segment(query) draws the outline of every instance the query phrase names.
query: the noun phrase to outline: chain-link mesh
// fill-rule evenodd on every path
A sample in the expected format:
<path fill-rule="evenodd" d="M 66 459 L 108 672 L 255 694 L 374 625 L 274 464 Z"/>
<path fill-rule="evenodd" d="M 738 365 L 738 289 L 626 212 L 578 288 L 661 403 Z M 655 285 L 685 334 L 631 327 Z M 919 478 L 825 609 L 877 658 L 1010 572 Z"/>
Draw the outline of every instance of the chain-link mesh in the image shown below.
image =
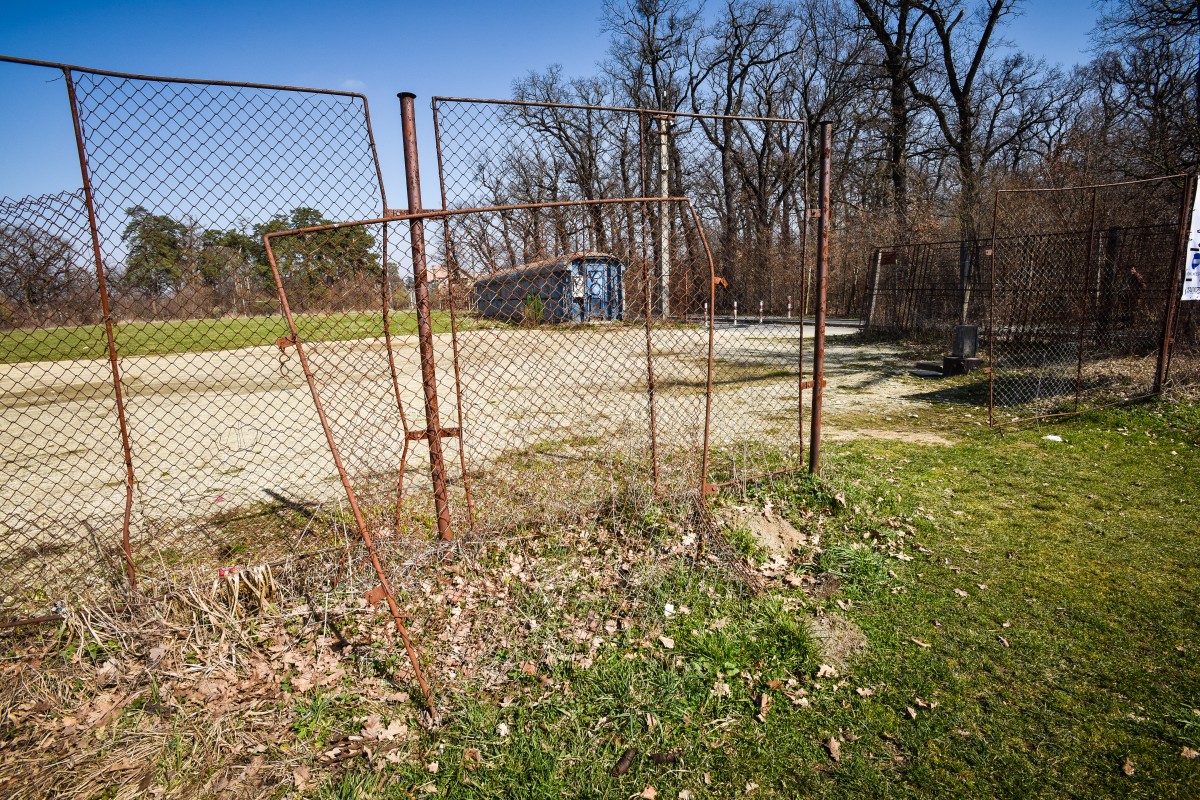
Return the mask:
<path fill-rule="evenodd" d="M 863 321 L 865 330 L 940 344 L 947 347 L 954 340 L 955 327 L 960 324 L 984 325 L 987 320 L 988 283 L 986 258 L 980 245 L 955 241 L 892 245 L 876 252 L 869 272 Z M 965 274 L 967 293 L 963 292 Z"/>
<path fill-rule="evenodd" d="M 628 495 L 678 494 L 701 489 L 708 393 L 709 329 L 705 311 L 713 269 L 687 201 L 663 201 L 681 234 L 669 247 L 678 280 L 670 292 L 675 314 L 664 319 L 657 305 L 654 232 L 634 200 L 432 213 L 416 218 L 428 252 L 428 273 L 447 310 L 432 312 L 432 355 L 439 401 L 438 426 L 426 416 L 420 346 L 410 311 L 391 311 L 389 337 L 379 317 L 372 335 L 353 342 L 309 342 L 299 325 L 298 334 L 354 499 L 369 530 L 411 533 L 434 528 L 428 437 L 440 431 L 455 528 L 499 528 L 587 513 L 622 501 Z M 393 305 L 409 303 L 413 227 L 407 218 L 270 237 L 269 247 L 282 268 L 286 258 L 306 263 L 316 260 L 330 234 L 388 242 L 395 267 Z M 293 309 L 305 290 L 282 287 Z M 632 228 L 617 224 L 632 217 Z"/>
<path fill-rule="evenodd" d="M 804 311 L 806 222 L 804 126 L 798 121 L 682 114 L 603 107 L 434 98 L 444 207 L 637 196 L 690 198 L 700 220 L 699 229 L 681 222 L 681 214 L 661 212 L 661 203 L 629 204 L 604 213 L 593 205 L 589 222 L 596 249 L 605 251 L 645 227 L 656 277 L 651 285 L 670 285 L 664 309 L 662 293 L 652 298 L 654 312 L 672 319 L 703 312 L 702 307 L 674 308 L 676 292 L 689 299 L 700 287 L 689 285 L 691 273 L 676 266 L 662 244 L 684 241 L 696 253 L 700 236 L 711 249 L 717 281 L 712 312 L 716 320 L 713 372 L 714 480 L 744 478 L 799 464 L 803 346 L 801 319 Z"/>
<path fill-rule="evenodd" d="M 1156 180 L 1063 190 L 1022 190 L 998 192 L 991 306 L 992 412 L 995 423 L 1048 414 L 1078 411 L 1083 408 L 1147 395 L 1155 391 L 1168 308 L 1178 300 L 1171 291 L 1173 275 L 1180 265 L 1179 218 L 1187 187 L 1183 175 Z"/>
<path fill-rule="evenodd" d="M 0 514 L 0 616 L 25 602 L 48 606 L 68 583 L 85 590 L 110 588 L 123 582 L 120 530 L 125 508 L 125 470 L 116 419 L 115 392 L 104 328 L 86 207 L 81 190 L 56 195 L 0 201 L 0 394 L 3 398 L 3 424 L 0 428 L 1 471 L 5 498 Z"/>
<path fill-rule="evenodd" d="M 3 363 L 5 484 L 1 616 L 32 614 L 69 595 L 90 595 L 126 567 L 120 561 L 127 484 L 135 489 L 130 530 L 132 559 L 141 582 L 185 565 L 267 558 L 296 546 L 296 532 L 275 518 L 289 507 L 310 515 L 315 504 L 340 497 L 333 464 L 292 345 L 261 239 L 263 232 L 380 214 L 385 204 L 365 103 L 361 95 L 118 75 L 63 68 L 84 151 L 101 261 L 97 267 L 84 193 L 3 202 L 4 297 L 0 359 Z M 383 256 L 373 252 L 375 267 L 296 275 L 317 285 L 296 310 L 299 323 L 312 339 L 361 339 L 379 310 Z M 118 372 L 134 482 L 126 481 L 114 374 Z M 110 364 L 98 284 L 102 268 L 118 362 Z"/>

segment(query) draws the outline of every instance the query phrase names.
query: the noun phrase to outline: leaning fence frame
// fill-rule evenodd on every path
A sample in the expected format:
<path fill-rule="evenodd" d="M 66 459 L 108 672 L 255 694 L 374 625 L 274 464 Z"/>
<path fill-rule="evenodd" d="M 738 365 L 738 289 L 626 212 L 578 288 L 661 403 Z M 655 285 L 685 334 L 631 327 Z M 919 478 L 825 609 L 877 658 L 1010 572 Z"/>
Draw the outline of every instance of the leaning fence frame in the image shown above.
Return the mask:
<path fill-rule="evenodd" d="M 1076 371 L 1074 409 L 1067 411 L 1032 415 L 1004 421 L 998 420 L 995 413 L 996 305 L 996 261 L 1000 200 L 1005 195 L 1061 193 L 1087 191 L 1091 193 L 1088 239 L 1089 259 L 1096 235 L 1096 209 L 1097 195 L 1101 190 L 1181 179 L 1185 182 L 1179 210 L 1177 234 L 1170 263 L 1170 278 L 1162 319 L 1161 335 L 1152 387 L 1149 392 L 1093 407 L 1104 408 L 1127 404 L 1159 395 L 1166 381 L 1170 363 L 1175 321 L 1180 301 L 1180 288 L 1187 250 L 1188 222 L 1198 179 L 1196 173 L 1179 173 L 1160 177 L 1103 184 L 1045 188 L 997 189 L 994 195 L 991 243 L 986 253 L 990 260 L 991 274 L 989 282 L 988 401 L 989 425 L 997 428 L 1035 421 L 1075 416 L 1086 410 L 1081 407 L 1080 382 L 1083 360 L 1083 340 L 1087 314 L 1087 300 L 1091 290 L 1091 273 L 1089 269 L 1079 315 L 1079 339 Z"/>
<path fill-rule="evenodd" d="M 797 433 L 800 450 L 804 447 L 803 418 L 805 389 L 812 391 L 808 469 L 812 473 L 818 473 L 822 419 L 821 407 L 825 385 L 824 364 L 826 286 L 828 282 L 828 244 L 831 216 L 830 192 L 832 153 L 832 123 L 823 121 L 820 125 L 819 206 L 813 210 L 809 203 L 807 146 L 802 152 L 805 223 L 800 226 L 800 331 L 797 352 Z M 803 120 L 765 116 L 744 116 L 605 105 L 446 96 L 432 96 L 431 103 L 442 209 L 449 210 L 439 104 L 452 103 L 533 108 L 550 108 L 635 114 L 639 121 L 639 177 L 643 197 L 639 199 L 644 217 L 648 215 L 648 204 L 669 200 L 665 188 L 661 196 L 654 197 L 650 191 L 645 132 L 648 120 L 658 121 L 665 148 L 668 125 L 676 118 L 721 120 L 798 125 L 807 131 L 808 125 Z M 806 381 L 804 375 L 804 321 L 808 311 L 807 220 L 818 219 L 818 235 L 814 289 L 814 329 L 813 378 Z M 652 458 L 657 491 L 657 451 L 654 435 L 654 394 L 652 366 L 650 366 L 650 429 Z M 704 492 L 710 493 L 737 480 L 714 484 L 707 483 L 708 446 L 706 432 Z M 715 312 L 715 289 L 710 288 L 709 332 Z M 802 464 L 793 469 L 769 471 L 757 477 L 770 477 L 804 468 Z M 455 381 L 459 380 L 457 346 L 455 341 Z M 452 299 L 449 306 L 454 329 L 455 304 Z M 711 387 L 712 357 L 710 353 L 709 368 Z M 401 98 L 412 98 L 411 93 L 400 93 Z M 468 483 L 464 467 L 463 482 Z M 458 408 L 461 423 L 461 399 Z"/>
<path fill-rule="evenodd" d="M 356 92 L 247 82 L 157 76 L 96 69 L 69 64 L 0 54 L 0 62 L 56 70 L 62 73 L 67 91 L 72 121 L 72 128 L 82 180 L 103 322 L 107 355 L 114 393 L 114 399 L 125 471 L 125 500 L 122 522 L 121 547 L 129 593 L 137 594 L 137 571 L 132 551 L 131 532 L 137 482 L 129 424 L 127 419 L 114 320 L 107 284 L 100 230 L 85 135 L 74 78 L 75 73 L 137 81 L 293 92 L 353 98 L 362 102 L 367 135 L 380 191 L 381 209 L 387 211 L 387 200 L 366 96 Z M 16 627 L 61 619 L 59 615 L 44 615 L 39 617 L 4 621 L 0 628 Z M 385 335 L 390 339 L 385 311 L 384 321 Z"/>

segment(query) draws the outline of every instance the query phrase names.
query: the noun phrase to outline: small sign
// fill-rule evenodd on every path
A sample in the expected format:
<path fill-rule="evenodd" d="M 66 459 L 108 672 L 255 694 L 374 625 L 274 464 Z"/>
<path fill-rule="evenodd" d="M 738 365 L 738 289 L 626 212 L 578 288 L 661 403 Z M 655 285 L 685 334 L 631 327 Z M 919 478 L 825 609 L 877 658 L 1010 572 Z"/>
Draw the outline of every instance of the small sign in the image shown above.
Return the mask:
<path fill-rule="evenodd" d="M 893 266 L 897 264 L 898 258 L 898 253 L 895 251 L 882 251 L 880 254 L 880 266 Z"/>
<path fill-rule="evenodd" d="M 1182 297 L 1182 301 L 1200 301 L 1200 179 L 1198 177 L 1191 217 L 1184 269 Z"/>

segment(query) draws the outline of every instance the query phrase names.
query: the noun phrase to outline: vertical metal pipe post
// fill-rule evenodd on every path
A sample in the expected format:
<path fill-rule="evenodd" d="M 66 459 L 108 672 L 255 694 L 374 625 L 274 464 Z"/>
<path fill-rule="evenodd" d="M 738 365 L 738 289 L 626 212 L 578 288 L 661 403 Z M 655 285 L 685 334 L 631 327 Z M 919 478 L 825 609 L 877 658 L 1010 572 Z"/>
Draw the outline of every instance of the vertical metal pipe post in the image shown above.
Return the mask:
<path fill-rule="evenodd" d="M 1161 392 L 1168 376 L 1176 314 L 1180 302 L 1181 282 L 1189 254 L 1187 248 L 1190 232 L 1190 215 L 1195 202 L 1194 192 L 1200 191 L 1200 179 L 1195 175 L 1189 175 L 1186 179 L 1179 219 L 1179 231 L 1172 260 L 1172 272 L 1168 291 L 1167 306 L 1165 313 L 1161 340 L 1152 392 L 1157 393 Z"/>
<path fill-rule="evenodd" d="M 821 158 L 819 178 L 819 215 L 817 246 L 817 266 L 815 280 L 816 307 L 815 312 L 813 391 L 811 419 L 809 465 L 809 471 L 814 474 L 819 472 L 819 463 L 823 404 L 825 341 L 830 217 L 830 193 L 832 150 L 832 122 L 821 122 L 820 126 Z"/>
<path fill-rule="evenodd" d="M 136 483 L 129 430 L 124 403 L 124 396 L 110 299 L 108 294 L 93 189 L 85 144 L 83 128 L 73 77 L 69 69 L 64 68 L 63 73 L 69 100 L 91 236 L 98 289 L 114 391 L 114 399 L 125 466 L 125 500 L 122 530 L 122 549 L 130 591 L 137 591 L 137 579 L 131 544 L 131 529 L 135 487 Z"/>
<path fill-rule="evenodd" d="M 446 541 L 453 538 L 447 492 L 446 475 L 441 442 L 442 434 L 439 417 L 428 277 L 426 266 L 425 242 L 422 219 L 410 219 L 410 227 L 414 288 L 418 327 L 418 336 L 426 419 L 426 430 L 439 538 Z M 408 204 L 410 214 L 422 210 L 414 104 L 415 94 L 403 91 L 398 95 L 401 105 L 401 118 Z"/>

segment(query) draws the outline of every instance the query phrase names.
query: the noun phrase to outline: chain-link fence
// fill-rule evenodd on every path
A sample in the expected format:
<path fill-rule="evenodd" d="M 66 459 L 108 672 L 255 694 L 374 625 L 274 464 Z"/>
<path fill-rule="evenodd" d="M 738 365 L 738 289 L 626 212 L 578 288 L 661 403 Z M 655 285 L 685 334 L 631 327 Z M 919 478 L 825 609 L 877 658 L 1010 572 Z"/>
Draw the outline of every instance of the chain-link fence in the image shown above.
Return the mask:
<path fill-rule="evenodd" d="M 690 253 L 698 252 L 700 235 L 711 248 L 717 282 L 712 313 L 716 320 L 713 368 L 713 476 L 716 481 L 747 477 L 800 464 L 806 359 L 801 322 L 808 292 L 805 269 L 808 236 L 804 126 L 796 120 L 692 114 L 559 103 L 433 98 L 443 208 L 621 197 L 688 197 L 701 221 L 694 227 L 662 202 L 632 203 L 604 213 L 597 204 L 583 220 L 598 251 L 606 251 L 614 241 L 632 241 L 638 227 L 649 234 L 652 314 L 680 322 L 705 310 L 691 300 L 705 289 L 684 264 L 674 264 L 673 250 L 682 243 Z"/>
<path fill-rule="evenodd" d="M 0 202 L 0 391 L 4 392 L 3 466 L 7 497 L 0 523 L 0 617 L 36 615 L 64 597 L 93 597 L 137 583 L 143 592 L 180 570 L 309 552 L 356 528 L 385 584 L 376 549 L 417 530 L 507 526 L 599 507 L 631 494 L 648 497 L 697 492 L 708 482 L 799 466 L 804 381 L 803 312 L 805 227 L 801 129 L 794 121 L 662 115 L 643 110 L 452 104 L 465 113 L 487 112 L 530 138 L 497 128 L 478 138 L 479 122 L 438 132 L 443 185 L 492 208 L 404 216 L 388 210 L 364 97 L 348 93 L 119 74 L 2 58 L 2 69 L 54 69 L 64 80 L 84 189 Z M 434 420 L 431 397 L 441 386 L 442 418 Z M 438 469 L 449 476 L 448 498 L 439 495 Z"/>
<path fill-rule="evenodd" d="M 1181 268 L 1183 215 L 1191 179 L 1182 175 L 1153 180 L 1055 190 L 1006 190 L 997 193 L 990 312 L 990 340 L 992 419 L 998 424 L 1128 400 L 1157 392 L 1168 375 L 1171 347 L 1167 318 L 1179 305 L 1178 274 Z M 1187 313 L 1177 316 L 1176 345 L 1184 355 L 1194 348 L 1194 324 Z"/>
<path fill-rule="evenodd" d="M 294 354 L 261 238 L 263 232 L 382 213 L 385 203 L 364 97 L 347 93 L 123 75 L 59 66 L 4 63 L 4 71 L 55 68 L 64 77 L 83 170 L 84 190 L 45 198 L 5 199 L 0 205 L 4 293 L 0 316 L 5 501 L 0 542 L 1 617 L 29 614 L 67 595 L 86 595 L 131 575 L 148 578 L 196 563 L 268 558 L 296 547 L 290 526 L 279 524 L 278 514 L 338 496 L 335 470 Z M 371 243 L 357 242 L 356 260 L 327 269 L 316 263 L 298 266 L 289 279 L 312 288 L 297 309 L 297 320 L 313 339 L 359 340 L 373 330 L 387 257 Z"/>
<path fill-rule="evenodd" d="M 981 245 L 957 241 L 897 244 L 877 250 L 871 259 L 863 318 L 864 330 L 947 345 L 954 341 L 955 327 L 960 324 L 984 325 L 987 318 L 988 289 L 985 260 Z"/>

